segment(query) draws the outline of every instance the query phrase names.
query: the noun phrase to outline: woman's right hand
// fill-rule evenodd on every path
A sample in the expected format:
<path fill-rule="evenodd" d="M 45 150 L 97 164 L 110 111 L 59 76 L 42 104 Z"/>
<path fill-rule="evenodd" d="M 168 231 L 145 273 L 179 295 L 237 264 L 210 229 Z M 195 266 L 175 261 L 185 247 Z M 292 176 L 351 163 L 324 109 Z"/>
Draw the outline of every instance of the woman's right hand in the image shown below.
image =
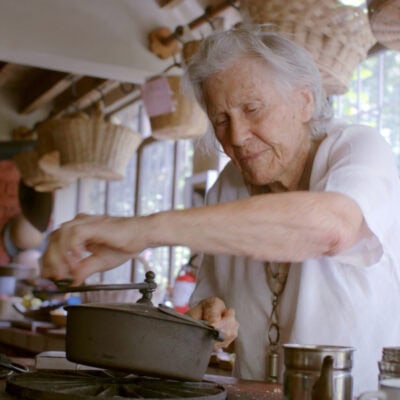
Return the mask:
<path fill-rule="evenodd" d="M 214 350 L 221 348 L 227 348 L 236 338 L 238 334 L 239 324 L 235 317 L 235 312 L 233 308 L 226 308 L 225 304 L 219 297 L 210 297 L 201 301 L 195 306 L 185 313 L 196 319 L 206 321 L 212 326 L 223 334 L 224 340 L 223 342 L 215 342 Z"/>
<path fill-rule="evenodd" d="M 43 277 L 57 280 L 71 277 L 74 285 L 79 285 L 89 276 L 94 273 L 109 270 L 132 258 L 146 248 L 143 231 L 139 229 L 141 217 L 123 218 L 80 214 L 71 221 L 62 224 L 60 228 L 51 233 L 48 245 L 41 259 Z"/>

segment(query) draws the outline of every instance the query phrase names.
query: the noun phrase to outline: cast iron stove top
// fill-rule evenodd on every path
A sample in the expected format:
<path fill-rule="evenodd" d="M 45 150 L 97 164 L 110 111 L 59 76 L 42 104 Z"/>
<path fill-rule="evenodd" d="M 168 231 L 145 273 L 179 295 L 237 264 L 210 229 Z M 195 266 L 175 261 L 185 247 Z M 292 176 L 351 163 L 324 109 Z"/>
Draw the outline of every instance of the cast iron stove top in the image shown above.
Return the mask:
<path fill-rule="evenodd" d="M 226 399 L 226 391 L 224 387 L 213 382 L 202 381 L 198 382 L 188 382 L 162 379 L 132 375 L 112 375 L 107 371 L 39 371 L 13 374 L 7 378 L 6 387 L 6 393 L 18 399 L 35 400 L 66 400 L 113 399 L 165 399 L 222 400 Z"/>

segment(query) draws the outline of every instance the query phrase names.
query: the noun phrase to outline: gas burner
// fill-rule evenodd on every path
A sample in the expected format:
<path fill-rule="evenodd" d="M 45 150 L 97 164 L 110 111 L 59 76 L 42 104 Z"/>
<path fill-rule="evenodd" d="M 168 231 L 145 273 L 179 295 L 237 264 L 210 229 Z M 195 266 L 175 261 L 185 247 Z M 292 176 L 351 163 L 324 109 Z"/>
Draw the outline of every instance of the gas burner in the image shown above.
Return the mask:
<path fill-rule="evenodd" d="M 170 380 L 133 375 L 115 376 L 110 372 L 104 371 L 40 371 L 12 375 L 7 379 L 6 392 L 10 395 L 29 400 L 84 400 L 101 398 L 105 400 L 114 398 L 133 399 L 149 399 L 224 400 L 226 396 L 226 391 L 224 387 L 213 382 L 204 381 L 198 382 L 191 382 Z"/>

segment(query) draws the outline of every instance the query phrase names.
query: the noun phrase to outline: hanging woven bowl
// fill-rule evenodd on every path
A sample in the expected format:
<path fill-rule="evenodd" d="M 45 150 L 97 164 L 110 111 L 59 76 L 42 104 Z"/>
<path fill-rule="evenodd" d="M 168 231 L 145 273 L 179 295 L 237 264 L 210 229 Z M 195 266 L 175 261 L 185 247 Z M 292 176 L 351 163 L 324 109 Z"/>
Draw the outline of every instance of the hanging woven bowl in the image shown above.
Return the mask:
<path fill-rule="evenodd" d="M 364 60 L 368 51 L 376 42 L 370 28 L 368 17 L 362 9 L 357 7 L 344 6 L 335 0 L 267 0 L 241 0 L 240 4 L 242 12 L 246 18 L 255 23 L 272 24 L 271 29 L 288 34 L 287 37 L 307 49 L 312 55 L 321 73 L 323 85 L 328 95 L 346 93 L 353 73 L 358 64 Z"/>
<path fill-rule="evenodd" d="M 180 90 L 180 76 L 168 76 L 167 79 L 171 91 L 172 101 L 175 106 L 172 112 L 155 116 L 150 118 L 152 136 L 158 139 L 183 139 L 199 137 L 205 134 L 208 128 L 208 119 L 205 113 L 195 100 L 191 100 L 183 95 Z"/>
<path fill-rule="evenodd" d="M 41 152 L 42 145 L 51 146 L 60 154 L 60 165 L 63 170 L 72 172 L 83 178 L 94 178 L 108 180 L 118 180 L 124 177 L 127 165 L 130 159 L 142 140 L 141 135 L 122 125 L 117 125 L 107 122 L 100 113 L 91 117 L 81 114 L 67 118 L 49 120 L 39 125 L 37 129 L 38 135 L 38 148 Z"/>
<path fill-rule="evenodd" d="M 368 7 L 371 29 L 377 40 L 380 43 L 387 48 L 400 51 L 400 0 L 373 0 L 369 3 Z"/>

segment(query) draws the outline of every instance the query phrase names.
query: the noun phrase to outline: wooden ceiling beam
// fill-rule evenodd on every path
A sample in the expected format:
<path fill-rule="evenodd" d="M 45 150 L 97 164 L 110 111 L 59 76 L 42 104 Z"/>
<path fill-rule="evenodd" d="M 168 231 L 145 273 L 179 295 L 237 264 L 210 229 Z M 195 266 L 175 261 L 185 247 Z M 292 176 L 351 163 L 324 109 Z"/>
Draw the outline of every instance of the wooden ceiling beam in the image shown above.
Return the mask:
<path fill-rule="evenodd" d="M 90 77 L 83 77 L 77 81 L 71 86 L 71 90 L 63 94 L 56 100 L 55 105 L 51 114 L 51 118 L 60 117 L 75 111 L 81 111 L 100 100 L 111 90 L 119 84 L 116 81 Z"/>
<path fill-rule="evenodd" d="M 115 87 L 106 93 L 104 93 L 102 100 L 104 108 L 106 109 L 115 105 L 123 103 L 125 98 L 127 102 L 132 98 L 133 92 L 137 93 L 138 85 L 131 83 L 124 83 L 116 82 Z M 89 111 L 90 105 L 86 111 Z M 97 99 L 100 100 L 100 98 Z"/>
<path fill-rule="evenodd" d="M 134 96 L 127 96 L 125 102 L 121 102 L 118 106 L 111 110 L 112 111 L 107 112 L 107 118 L 109 118 L 113 115 L 121 111 L 131 105 L 142 99 L 141 93 L 138 93 Z"/>
<path fill-rule="evenodd" d="M 1 87 L 14 76 L 14 74 L 18 72 L 19 71 L 21 67 L 19 65 L 10 63 L 1 62 L 0 65 L 0 87 Z"/>
<path fill-rule="evenodd" d="M 32 112 L 50 103 L 58 96 L 69 88 L 79 77 L 73 74 L 61 72 L 52 71 L 43 74 L 43 76 L 31 85 L 22 96 L 23 102 L 20 108 L 20 113 L 27 114 Z"/>

